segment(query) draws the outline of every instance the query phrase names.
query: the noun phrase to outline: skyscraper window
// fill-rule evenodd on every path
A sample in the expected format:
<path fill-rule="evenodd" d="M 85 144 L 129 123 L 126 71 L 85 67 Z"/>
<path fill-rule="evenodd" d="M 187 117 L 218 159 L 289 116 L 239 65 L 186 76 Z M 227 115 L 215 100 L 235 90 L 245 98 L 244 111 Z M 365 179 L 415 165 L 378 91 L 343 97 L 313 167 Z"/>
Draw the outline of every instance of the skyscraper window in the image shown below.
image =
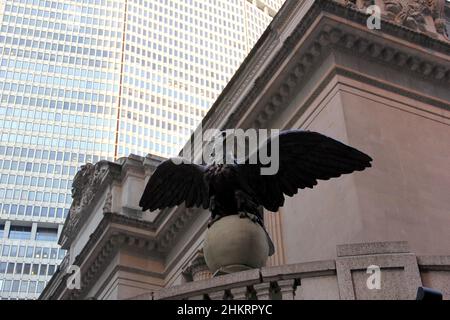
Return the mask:
<path fill-rule="evenodd" d="M 31 227 L 21 226 L 10 226 L 9 235 L 9 239 L 16 239 L 25 240 L 29 240 L 31 235 Z"/>

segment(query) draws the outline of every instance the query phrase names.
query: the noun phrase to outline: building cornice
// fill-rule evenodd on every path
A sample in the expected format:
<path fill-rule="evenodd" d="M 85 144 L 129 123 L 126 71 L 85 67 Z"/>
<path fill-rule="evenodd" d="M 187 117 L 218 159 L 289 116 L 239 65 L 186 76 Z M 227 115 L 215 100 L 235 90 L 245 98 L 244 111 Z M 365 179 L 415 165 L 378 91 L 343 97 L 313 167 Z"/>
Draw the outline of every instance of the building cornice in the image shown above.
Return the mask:
<path fill-rule="evenodd" d="M 69 275 L 65 273 L 68 265 L 61 265 L 51 282 L 58 283 L 57 287 L 52 293 L 44 291 L 41 296 L 45 297 L 49 296 L 54 297 L 64 296 L 64 299 L 81 299 L 86 297 L 98 277 L 105 272 L 106 268 L 111 260 L 122 247 L 126 246 L 134 251 L 138 251 L 145 256 L 159 257 L 162 261 L 168 249 L 167 244 L 176 233 L 172 231 L 157 233 L 152 222 L 125 216 L 117 213 L 105 212 L 102 220 L 95 230 L 90 236 L 88 241 L 81 251 L 74 259 L 72 264 L 81 268 L 81 288 L 78 290 L 69 290 L 65 288 L 65 284 Z M 152 276 L 163 279 L 168 275 L 169 271 L 166 267 L 162 273 L 152 273 Z M 53 287 L 51 283 L 45 289 Z"/>
<path fill-rule="evenodd" d="M 281 47 L 253 83 L 248 82 L 255 77 L 255 72 L 248 73 L 249 66 L 262 65 L 266 57 L 261 54 L 262 48 L 274 48 L 282 31 L 276 27 L 286 25 L 285 21 L 279 22 L 277 16 L 260 41 L 241 66 L 230 83 L 213 106 L 202 124 L 203 129 L 217 127 L 217 123 L 223 119 L 228 119 L 221 127 L 227 128 L 237 126 L 249 108 L 265 90 L 268 83 L 279 71 L 280 67 L 292 53 L 301 40 L 308 35 L 308 31 L 317 25 L 319 20 L 333 22 L 330 26 L 323 23 L 321 32 L 315 32 L 316 38 L 307 40 L 311 43 L 309 48 L 298 57 L 298 61 L 277 91 L 272 96 L 263 110 L 253 114 L 260 114 L 249 127 L 262 127 L 281 105 L 285 105 L 285 99 L 289 98 L 290 90 L 296 87 L 308 75 L 308 71 L 313 67 L 324 57 L 326 52 L 343 49 L 352 54 L 364 55 L 368 58 L 385 64 L 389 64 L 400 71 L 408 71 L 434 81 L 449 83 L 450 79 L 448 52 L 450 52 L 450 42 L 418 30 L 414 30 L 385 19 L 382 20 L 381 30 L 368 30 L 367 25 L 368 16 L 364 11 L 329 0 L 316 0 L 303 18 L 293 31 L 286 39 Z M 289 1 L 278 15 L 286 18 L 294 15 L 294 11 L 300 9 L 300 4 L 295 5 Z M 425 52 L 440 53 L 441 61 L 432 61 L 424 58 Z M 415 50 L 408 47 L 407 43 L 416 45 Z M 234 102 L 240 100 L 236 107 L 232 108 Z M 241 82 L 241 79 L 247 79 L 247 82 Z M 427 49 L 420 50 L 416 46 Z M 243 98 L 242 92 L 246 92 Z M 223 112 L 228 109 L 228 113 Z"/>
<path fill-rule="evenodd" d="M 445 86 L 450 82 L 450 61 L 447 55 L 440 55 L 438 59 L 428 53 L 432 49 L 437 50 L 443 53 L 450 52 L 450 43 L 442 41 L 388 22 L 383 22 L 382 32 L 368 30 L 365 25 L 368 16 L 361 12 L 330 2 L 318 1 L 286 41 L 274 59 L 261 74 L 248 93 L 231 113 L 225 127 L 242 127 L 241 119 L 251 117 L 248 111 L 252 105 L 263 103 L 266 105 L 251 114 L 256 116 L 253 122 L 244 126 L 260 128 L 266 127 L 272 115 L 279 111 L 282 106 L 286 106 L 293 93 L 298 91 L 312 71 L 333 51 L 343 50 L 350 55 L 363 56 L 370 60 L 387 65 L 401 72 L 407 72 L 413 76 L 433 81 L 438 85 Z M 288 70 L 284 70 L 284 77 L 276 91 L 272 90 L 271 95 L 262 99 L 270 82 L 280 73 L 280 65 L 287 64 L 286 59 L 294 57 L 293 51 L 304 36 L 314 26 L 314 34 L 307 39 L 309 44 L 307 48 L 303 48 L 295 56 L 296 62 L 290 65 Z M 413 49 L 405 46 L 405 39 L 428 49 Z M 387 39 L 385 31 L 398 31 L 403 36 Z M 449 104 L 435 100 L 435 105 L 448 109 Z M 345 21 L 339 18 L 343 13 L 347 13 Z M 354 21 L 361 27 L 355 29 Z"/>
<path fill-rule="evenodd" d="M 61 275 L 61 279 L 56 290 L 50 296 L 55 297 L 64 296 L 64 299 L 76 299 L 85 298 L 97 278 L 104 273 L 108 264 L 122 246 L 130 246 L 134 251 L 138 251 L 145 255 L 150 255 L 153 257 L 158 257 L 157 246 L 156 240 L 153 234 L 148 231 L 152 224 L 149 222 L 124 216 L 120 214 L 107 212 L 104 217 L 90 237 L 88 241 L 81 251 L 75 258 L 72 264 L 79 267 L 81 271 L 81 288 L 78 290 L 67 290 L 64 285 L 68 277 L 65 273 L 66 266 L 61 266 L 58 271 Z M 41 296 L 45 296 L 49 294 L 44 291 Z M 50 283 L 47 288 L 51 287 Z"/>

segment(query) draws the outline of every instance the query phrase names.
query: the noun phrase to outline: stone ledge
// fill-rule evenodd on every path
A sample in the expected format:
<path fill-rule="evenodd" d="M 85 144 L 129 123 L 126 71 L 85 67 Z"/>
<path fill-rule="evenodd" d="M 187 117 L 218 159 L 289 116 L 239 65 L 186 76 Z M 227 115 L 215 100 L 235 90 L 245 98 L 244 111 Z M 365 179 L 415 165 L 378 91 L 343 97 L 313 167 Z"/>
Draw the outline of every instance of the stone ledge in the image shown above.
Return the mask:
<path fill-rule="evenodd" d="M 145 293 L 143 294 L 142 294 L 138 296 L 134 297 L 130 299 L 127 300 L 154 300 L 154 296 L 153 293 Z"/>
<path fill-rule="evenodd" d="M 267 281 L 279 280 L 296 279 L 304 277 L 311 277 L 327 275 L 336 275 L 336 265 L 334 260 L 330 260 L 328 261 L 318 261 L 295 264 L 286 265 L 274 267 L 265 267 L 261 268 L 261 275 L 264 282 Z"/>
<path fill-rule="evenodd" d="M 319 261 L 287 265 L 276 267 L 264 267 L 260 269 L 255 269 L 212 278 L 188 283 L 168 288 L 154 293 L 154 300 L 167 299 L 181 299 L 189 297 L 221 291 L 229 289 L 238 288 L 264 283 L 268 283 L 272 281 L 289 280 L 317 277 L 327 275 L 336 275 L 336 268 L 335 261 L 331 260 L 327 261 Z M 135 297 L 140 299 L 144 297 Z"/>
<path fill-rule="evenodd" d="M 155 300 L 170 299 L 181 299 L 189 297 L 228 289 L 232 287 L 243 287 L 255 284 L 260 283 L 260 269 L 254 269 L 250 270 L 217 277 L 211 279 L 196 281 L 164 289 L 155 293 L 154 298 Z"/>
<path fill-rule="evenodd" d="M 382 254 L 403 253 L 410 253 L 410 251 L 408 243 L 404 241 L 400 241 L 396 242 L 380 242 L 368 243 L 350 244 L 338 245 L 336 251 L 337 249 L 337 257 L 357 256 L 366 255 Z"/>
<path fill-rule="evenodd" d="M 432 270 L 435 271 L 450 271 L 450 256 L 418 256 L 417 259 L 420 271 L 424 271 Z"/>

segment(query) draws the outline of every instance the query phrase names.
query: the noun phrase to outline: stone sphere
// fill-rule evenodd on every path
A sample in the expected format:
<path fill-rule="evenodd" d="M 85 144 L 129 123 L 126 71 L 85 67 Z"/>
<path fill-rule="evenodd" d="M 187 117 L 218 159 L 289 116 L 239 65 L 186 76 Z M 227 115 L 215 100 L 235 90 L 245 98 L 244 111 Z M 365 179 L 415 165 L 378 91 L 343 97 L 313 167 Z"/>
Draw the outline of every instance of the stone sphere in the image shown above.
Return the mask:
<path fill-rule="evenodd" d="M 213 224 L 207 231 L 203 251 L 205 260 L 208 267 L 213 274 L 217 272 L 228 273 L 263 267 L 267 260 L 269 253 L 269 246 L 267 237 L 265 232 L 261 226 L 247 218 L 242 218 L 237 215 L 231 215 L 224 217 Z"/>

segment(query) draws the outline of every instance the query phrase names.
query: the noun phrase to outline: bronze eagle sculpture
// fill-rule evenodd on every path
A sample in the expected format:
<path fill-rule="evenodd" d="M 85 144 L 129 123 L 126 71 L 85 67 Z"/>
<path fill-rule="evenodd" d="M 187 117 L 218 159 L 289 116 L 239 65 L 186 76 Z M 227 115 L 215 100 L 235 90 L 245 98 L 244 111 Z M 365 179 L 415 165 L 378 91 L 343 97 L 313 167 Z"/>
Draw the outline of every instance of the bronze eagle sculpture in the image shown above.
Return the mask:
<path fill-rule="evenodd" d="M 251 214 L 253 221 L 258 222 L 264 229 L 262 207 L 272 212 L 277 212 L 284 204 L 286 195 L 291 197 L 297 193 L 299 189 L 312 188 L 317 185 L 318 180 L 327 180 L 357 171 L 361 171 L 371 166 L 372 158 L 364 153 L 329 137 L 316 132 L 297 130 L 282 131 L 277 137 L 279 169 L 274 175 L 261 175 L 261 169 L 268 165 L 262 163 L 257 155 L 256 162 L 251 163 L 248 158 L 240 163 L 212 163 L 208 165 L 203 165 L 191 163 L 185 160 L 181 162 L 175 158 L 166 160 L 159 165 L 148 182 L 139 204 L 144 211 L 148 210 L 152 211 L 176 206 L 185 203 L 186 208 L 199 207 L 211 210 L 211 224 L 223 217 L 229 215 L 242 215 Z M 265 147 L 269 149 L 274 137 L 267 139 Z"/>

